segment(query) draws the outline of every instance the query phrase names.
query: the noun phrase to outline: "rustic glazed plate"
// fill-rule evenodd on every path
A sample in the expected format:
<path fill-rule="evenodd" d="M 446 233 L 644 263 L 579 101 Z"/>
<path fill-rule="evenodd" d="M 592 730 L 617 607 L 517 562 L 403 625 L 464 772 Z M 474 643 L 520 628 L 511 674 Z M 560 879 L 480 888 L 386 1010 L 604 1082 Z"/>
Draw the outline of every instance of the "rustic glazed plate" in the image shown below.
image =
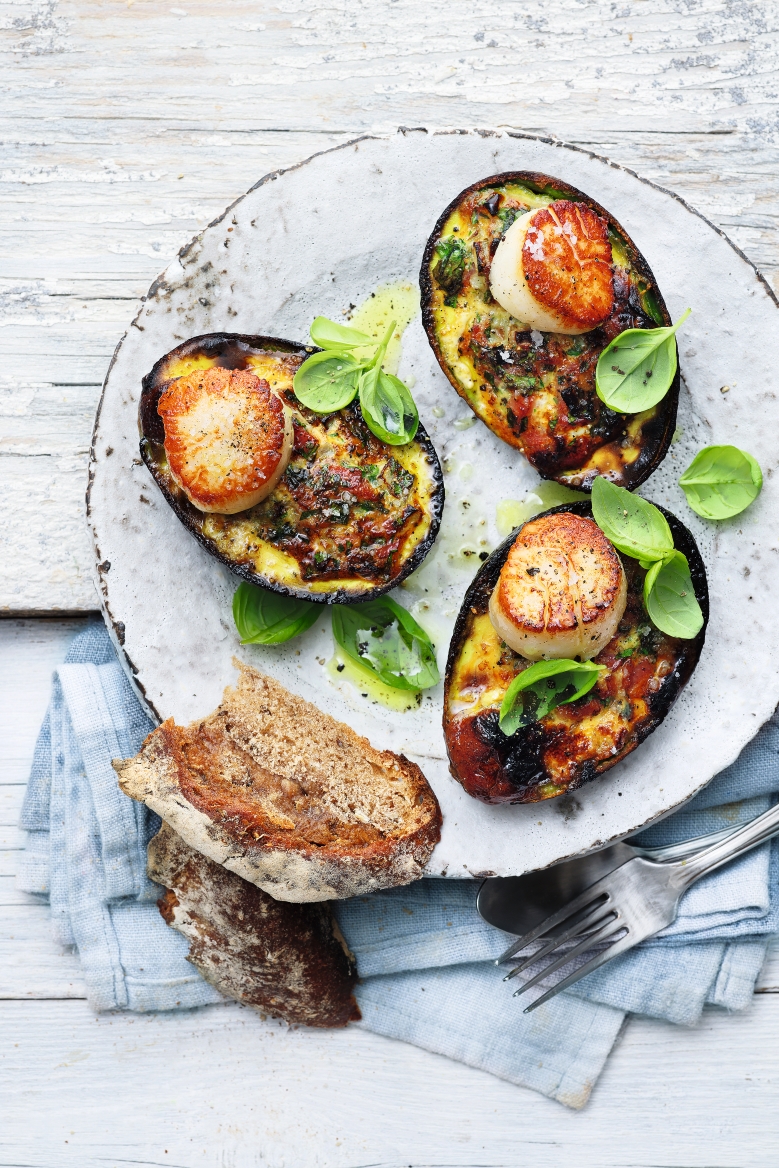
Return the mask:
<path fill-rule="evenodd" d="M 97 419 L 90 468 L 89 515 L 95 542 L 99 589 L 107 620 L 137 688 L 156 715 L 186 721 L 212 710 L 235 673 L 230 661 L 236 654 L 350 724 L 378 746 L 401 751 L 418 762 L 437 792 L 444 814 L 444 832 L 428 869 L 432 875 L 518 875 L 621 838 L 683 803 L 737 756 L 779 701 L 779 626 L 772 601 L 779 586 L 779 476 L 775 476 L 779 337 L 777 303 L 753 267 L 713 226 L 671 194 L 587 152 L 522 135 L 412 132 L 358 140 L 267 177 L 187 246 L 154 285 L 112 360 Z M 333 645 L 327 614 L 303 636 L 282 647 L 240 646 L 229 609 L 237 580 L 204 552 L 170 510 L 138 456 L 137 410 L 142 377 L 161 355 L 191 336 L 214 331 L 263 333 L 306 342 L 309 323 L 319 313 L 340 319 L 384 284 L 416 281 L 425 241 L 442 209 L 468 184 L 493 173 L 521 169 L 545 172 L 590 193 L 619 219 L 650 263 L 674 320 L 689 305 L 693 311 L 680 336 L 682 383 L 678 430 L 668 456 L 640 492 L 678 515 L 694 534 L 707 566 L 712 616 L 700 664 L 663 725 L 629 759 L 575 795 L 528 806 L 487 806 L 472 800 L 449 775 L 441 727 L 441 688 L 427 692 L 418 708 L 395 712 L 373 703 L 332 667 Z M 507 516 L 540 481 L 525 459 L 477 422 L 441 373 L 417 317 L 405 332 L 400 374 L 412 384 L 421 417 L 444 465 L 447 501 L 438 544 L 420 569 L 394 594 L 432 634 L 442 666 L 463 594 L 483 556 L 499 544 Z M 756 504 L 732 521 L 708 524 L 692 513 L 676 480 L 702 445 L 731 442 L 753 453 L 763 468 L 766 486 Z"/>

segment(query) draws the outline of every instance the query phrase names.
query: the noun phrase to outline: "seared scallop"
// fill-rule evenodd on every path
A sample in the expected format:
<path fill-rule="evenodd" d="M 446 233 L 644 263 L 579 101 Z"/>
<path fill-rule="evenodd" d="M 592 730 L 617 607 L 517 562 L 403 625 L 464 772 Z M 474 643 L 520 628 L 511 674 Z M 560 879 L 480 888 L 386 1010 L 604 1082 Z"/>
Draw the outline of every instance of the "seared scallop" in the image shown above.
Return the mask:
<path fill-rule="evenodd" d="M 592 519 L 563 512 L 540 517 L 525 524 L 519 533 L 502 569 L 489 603 L 490 620 L 497 633 L 507 645 L 529 660 L 568 658 L 586 660 L 596 656 L 614 635 L 625 610 L 627 595 L 627 581 L 620 558 L 601 530 Z"/>
<path fill-rule="evenodd" d="M 514 317 L 531 329 L 574 335 L 590 331 L 607 319 L 613 309 L 612 255 L 607 222 L 586 204 L 559 199 L 546 207 L 527 212 L 516 219 L 498 246 L 490 270 L 490 289 L 496 301 Z"/>
<path fill-rule="evenodd" d="M 268 382 L 247 371 L 213 367 L 197 370 L 170 382 L 160 396 L 157 410 L 163 421 L 165 433 L 164 445 L 171 475 L 195 507 L 204 512 L 233 514 L 255 506 L 270 494 L 288 465 L 293 445 L 293 423 L 280 399 L 270 389 Z"/>

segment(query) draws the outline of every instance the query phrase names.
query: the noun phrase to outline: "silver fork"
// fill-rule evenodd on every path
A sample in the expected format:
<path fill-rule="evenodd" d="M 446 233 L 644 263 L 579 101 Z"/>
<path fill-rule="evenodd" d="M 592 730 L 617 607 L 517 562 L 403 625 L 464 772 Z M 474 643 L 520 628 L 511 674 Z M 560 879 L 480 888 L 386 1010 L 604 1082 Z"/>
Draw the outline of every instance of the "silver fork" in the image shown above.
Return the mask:
<path fill-rule="evenodd" d="M 534 1000 L 523 1012 L 530 1012 L 589 973 L 670 925 L 676 919 L 680 897 L 693 883 L 726 863 L 779 834 L 779 809 L 779 804 L 729 834 L 726 838 L 676 862 L 661 862 L 637 856 L 608 874 L 512 944 L 495 962 L 502 963 L 540 939 L 543 944 L 505 977 L 507 981 L 545 958 L 552 959 L 517 990 L 515 996 L 528 990 L 595 946 L 607 946 Z M 548 940 L 545 935 L 560 925 L 568 926 Z M 573 946 L 560 953 L 572 941 Z"/>

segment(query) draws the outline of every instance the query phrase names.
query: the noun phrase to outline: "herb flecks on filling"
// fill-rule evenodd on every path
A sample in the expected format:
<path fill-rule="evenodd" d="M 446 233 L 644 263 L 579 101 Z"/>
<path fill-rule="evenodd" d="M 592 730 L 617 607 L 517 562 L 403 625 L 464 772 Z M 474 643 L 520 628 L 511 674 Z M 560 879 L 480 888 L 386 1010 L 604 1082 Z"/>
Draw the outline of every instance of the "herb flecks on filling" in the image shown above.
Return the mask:
<path fill-rule="evenodd" d="M 327 437 L 334 444 L 341 442 L 348 461 L 330 461 L 311 431 L 297 425 L 293 459 L 271 503 L 256 507 L 252 520 L 258 535 L 298 559 L 304 579 L 357 575 L 377 580 L 390 576 L 405 532 L 422 518 L 421 510 L 410 502 L 414 479 L 370 433 L 355 410 L 346 418 L 334 417 L 324 426 Z"/>
<path fill-rule="evenodd" d="M 642 415 L 620 415 L 607 408 L 596 394 L 595 373 L 599 353 L 620 333 L 631 328 L 653 328 L 662 322 L 650 283 L 630 259 L 625 242 L 612 231 L 614 307 L 604 325 L 579 336 L 521 331 L 517 322 L 494 300 L 489 289 L 490 266 L 500 241 L 517 216 L 553 201 L 515 183 L 478 190 L 466 196 L 444 224 L 430 264 L 434 326 L 443 359 L 457 382 L 458 391 L 499 438 L 520 449 L 541 474 L 581 486 L 596 472 L 609 474 L 616 482 L 641 453 L 642 431 L 659 407 Z"/>
<path fill-rule="evenodd" d="M 289 390 L 285 400 L 295 413 L 292 461 L 271 497 L 243 515 L 243 526 L 249 539 L 263 540 L 294 558 L 298 563 L 303 581 L 359 577 L 383 584 L 395 574 L 406 539 L 425 517 L 415 493 L 416 479 L 369 430 L 355 406 L 324 417 L 304 409 Z M 219 532 L 213 531 L 213 538 L 219 543 Z"/>

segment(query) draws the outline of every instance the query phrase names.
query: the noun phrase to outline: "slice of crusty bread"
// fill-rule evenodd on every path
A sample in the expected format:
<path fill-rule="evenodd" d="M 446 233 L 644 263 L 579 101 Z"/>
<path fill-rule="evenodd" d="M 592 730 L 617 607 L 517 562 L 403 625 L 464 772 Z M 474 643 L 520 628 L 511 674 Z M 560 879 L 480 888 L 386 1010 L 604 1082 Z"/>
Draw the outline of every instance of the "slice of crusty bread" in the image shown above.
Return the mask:
<path fill-rule="evenodd" d="M 419 768 L 402 756 L 375 750 L 366 739 L 256 670 L 236 662 L 240 670 L 239 685 L 226 688 L 220 708 L 203 720 L 181 729 L 170 719 L 149 735 L 135 758 L 114 763 L 123 792 L 153 808 L 189 845 L 281 900 L 300 902 L 342 898 L 416 881 L 440 836 L 441 815 L 436 797 Z"/>
<path fill-rule="evenodd" d="M 223 994 L 290 1022 L 315 1027 L 341 1027 L 361 1016 L 352 992 L 357 974 L 328 906 L 322 904 L 302 905 L 281 903 L 190 847 L 165 822 L 148 846 L 148 870 L 150 878 L 168 889 L 158 904 L 164 920 L 190 941 L 188 960 Z"/>

